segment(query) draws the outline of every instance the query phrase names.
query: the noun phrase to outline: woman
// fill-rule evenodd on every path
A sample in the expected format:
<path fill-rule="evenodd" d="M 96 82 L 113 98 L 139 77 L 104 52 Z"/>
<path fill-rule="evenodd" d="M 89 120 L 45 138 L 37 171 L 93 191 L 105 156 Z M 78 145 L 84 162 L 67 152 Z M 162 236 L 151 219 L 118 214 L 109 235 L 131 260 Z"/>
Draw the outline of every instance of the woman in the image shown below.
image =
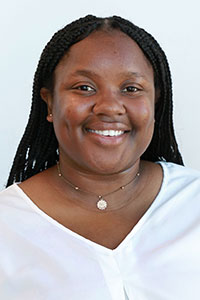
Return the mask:
<path fill-rule="evenodd" d="M 72 23 L 56 33 L 47 45 L 42 53 L 34 79 L 32 108 L 28 124 L 18 149 L 8 181 L 8 188 L 1 193 L 0 200 L 1 211 L 0 284 L 2 299 L 116 299 L 146 299 L 150 300 L 171 299 L 199 299 L 200 251 L 199 239 L 200 227 L 199 217 L 200 205 L 200 173 L 184 168 L 174 135 L 172 120 L 172 102 L 171 79 L 166 57 L 159 45 L 148 33 L 120 17 L 100 18 L 88 16 Z"/>

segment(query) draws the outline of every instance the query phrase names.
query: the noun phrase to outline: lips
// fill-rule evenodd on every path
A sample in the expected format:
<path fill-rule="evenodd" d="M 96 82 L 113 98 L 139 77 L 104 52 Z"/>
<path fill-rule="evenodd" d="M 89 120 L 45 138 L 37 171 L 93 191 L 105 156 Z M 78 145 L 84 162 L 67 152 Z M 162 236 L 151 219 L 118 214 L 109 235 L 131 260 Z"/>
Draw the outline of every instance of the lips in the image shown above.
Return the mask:
<path fill-rule="evenodd" d="M 112 130 L 114 129 L 106 130 L 101 130 L 87 129 L 88 132 L 94 133 L 101 136 L 111 136 L 109 137 L 119 136 L 125 133 L 125 131 L 119 130 Z"/>
<path fill-rule="evenodd" d="M 123 143 L 127 137 L 127 134 L 131 132 L 132 130 L 128 121 L 117 120 L 113 118 L 111 119 L 110 117 L 106 116 L 100 116 L 102 117 L 98 120 L 91 120 L 85 124 L 84 129 L 90 139 L 97 144 L 108 146 L 114 146 L 119 145 Z"/>

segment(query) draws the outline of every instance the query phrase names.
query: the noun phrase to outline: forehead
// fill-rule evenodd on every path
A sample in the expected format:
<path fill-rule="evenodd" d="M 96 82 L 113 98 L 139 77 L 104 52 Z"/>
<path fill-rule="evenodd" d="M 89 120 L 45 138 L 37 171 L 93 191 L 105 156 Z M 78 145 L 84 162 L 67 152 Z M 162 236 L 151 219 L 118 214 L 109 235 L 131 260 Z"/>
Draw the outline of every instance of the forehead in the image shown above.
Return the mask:
<path fill-rule="evenodd" d="M 55 71 L 55 75 L 58 76 L 63 70 L 68 71 L 74 71 L 78 68 L 83 70 L 85 68 L 98 71 L 111 72 L 117 74 L 116 70 L 120 71 L 135 72 L 141 73 L 145 76 L 153 76 L 153 70 L 151 65 L 135 41 L 125 34 L 119 30 L 105 31 L 97 31 L 92 33 L 87 37 L 79 42 L 71 46 L 67 53 L 61 60 L 57 66 Z"/>

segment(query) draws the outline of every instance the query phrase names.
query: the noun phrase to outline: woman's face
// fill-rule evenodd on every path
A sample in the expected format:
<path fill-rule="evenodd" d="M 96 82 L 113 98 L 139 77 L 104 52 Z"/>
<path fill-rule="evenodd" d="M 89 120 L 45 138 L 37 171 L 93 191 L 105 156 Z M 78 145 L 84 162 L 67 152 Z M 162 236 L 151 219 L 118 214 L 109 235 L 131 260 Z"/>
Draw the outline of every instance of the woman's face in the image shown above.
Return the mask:
<path fill-rule="evenodd" d="M 91 34 L 83 40 L 73 45 L 65 56 L 60 62 L 56 68 L 54 76 L 55 80 L 53 95 L 49 92 L 43 97 L 48 104 L 49 110 L 53 115 L 54 130 L 59 143 L 61 159 L 75 168 L 89 172 L 101 174 L 111 174 L 126 170 L 136 163 L 151 142 L 154 126 L 154 105 L 155 95 L 153 69 L 143 53 L 134 41 L 122 32 L 115 30 L 111 32 L 98 31 Z"/>

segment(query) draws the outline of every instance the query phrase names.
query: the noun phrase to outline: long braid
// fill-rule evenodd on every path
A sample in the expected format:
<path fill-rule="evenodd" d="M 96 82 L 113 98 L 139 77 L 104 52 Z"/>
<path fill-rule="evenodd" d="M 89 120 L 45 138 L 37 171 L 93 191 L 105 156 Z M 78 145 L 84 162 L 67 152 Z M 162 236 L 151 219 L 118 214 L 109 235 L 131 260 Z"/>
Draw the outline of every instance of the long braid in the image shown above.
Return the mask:
<path fill-rule="evenodd" d="M 130 22 L 120 17 L 115 16 L 108 18 L 99 18 L 89 15 L 85 17 L 73 22 L 57 32 L 53 36 L 44 49 L 40 58 L 34 78 L 31 110 L 27 126 L 16 153 L 7 184 L 8 186 L 15 182 L 22 181 L 54 165 L 58 157 L 58 143 L 53 129 L 53 125 L 46 120 L 47 112 L 47 107 L 45 102 L 41 99 L 40 90 L 43 86 L 53 90 L 53 73 L 58 63 L 72 45 L 88 36 L 92 32 L 96 30 L 102 30 L 117 29 L 122 31 L 134 40 L 139 46 L 153 67 L 155 79 L 155 86 L 161 92 L 155 108 L 155 128 L 153 137 L 149 146 L 141 158 L 152 161 L 164 160 L 174 162 L 179 164 L 183 164 L 178 148 L 174 134 L 172 119 L 172 90 L 171 77 L 167 60 L 163 51 L 153 37 L 144 30 L 136 26 Z"/>

